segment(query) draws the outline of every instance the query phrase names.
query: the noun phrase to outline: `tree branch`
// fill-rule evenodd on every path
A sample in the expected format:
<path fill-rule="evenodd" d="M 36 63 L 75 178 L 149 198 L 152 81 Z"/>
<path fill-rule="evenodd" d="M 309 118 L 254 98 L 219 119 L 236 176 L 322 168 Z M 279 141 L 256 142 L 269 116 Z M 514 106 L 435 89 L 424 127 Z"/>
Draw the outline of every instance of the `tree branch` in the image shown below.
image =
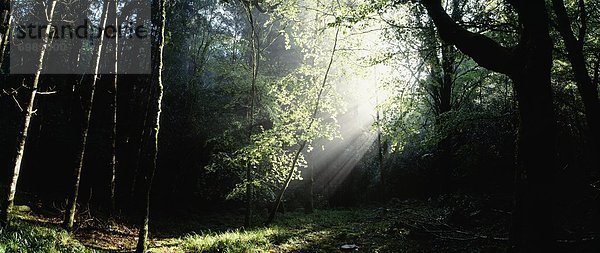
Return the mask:
<path fill-rule="evenodd" d="M 572 51 L 568 49 L 582 49 L 583 45 L 582 41 L 579 41 L 575 36 L 571 28 L 571 22 L 569 19 L 564 2 L 563 0 L 552 0 L 553 9 L 557 17 L 557 24 L 559 32 L 564 41 L 568 52 Z M 581 36 L 581 30 L 580 32 L 580 38 Z"/>
<path fill-rule="evenodd" d="M 455 45 L 460 51 L 469 56 L 482 67 L 494 71 L 505 74 L 510 74 L 513 68 L 511 65 L 512 54 L 510 50 L 500 45 L 500 44 L 486 36 L 471 32 L 460 26 L 450 17 L 442 7 L 440 0 L 420 0 L 425 7 L 436 26 L 441 38 L 448 43 Z"/>

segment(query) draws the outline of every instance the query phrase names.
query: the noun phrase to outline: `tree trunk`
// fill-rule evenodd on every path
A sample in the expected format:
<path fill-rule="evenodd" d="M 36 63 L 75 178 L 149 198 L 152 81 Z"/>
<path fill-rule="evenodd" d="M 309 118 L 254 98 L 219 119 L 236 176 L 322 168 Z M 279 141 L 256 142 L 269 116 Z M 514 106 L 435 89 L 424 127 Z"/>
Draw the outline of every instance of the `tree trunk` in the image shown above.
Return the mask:
<path fill-rule="evenodd" d="M 117 152 L 116 148 L 117 140 L 117 111 L 118 105 L 117 101 L 118 83 L 118 56 L 119 52 L 118 50 L 119 44 L 118 36 L 115 36 L 115 40 L 113 49 L 114 51 L 114 77 L 112 89 L 112 118 L 111 149 L 111 168 L 110 191 L 110 212 L 112 216 L 116 209 L 116 202 L 115 198 L 116 182 L 117 158 Z M 118 1 L 113 6 L 114 12 L 111 14 L 115 16 L 114 17 L 115 26 L 119 26 L 118 15 Z"/>
<path fill-rule="evenodd" d="M 9 11 L 5 11 L 8 19 L 8 21 L 6 25 L 6 30 L 2 35 L 2 37 L 0 41 L 0 70 L 2 69 L 5 57 L 6 50 L 8 46 L 9 40 L 11 33 L 11 29 L 10 29 L 12 22 L 12 16 L 10 12 Z M 0 21 L 4 23 L 4 20 Z"/>
<path fill-rule="evenodd" d="M 515 204 L 513 214 L 513 221 L 510 236 L 514 252 L 553 252 L 556 243 L 553 236 L 553 224 L 552 217 L 554 180 L 556 152 L 555 142 L 556 134 L 556 123 L 554 117 L 550 76 L 552 63 L 552 43 L 549 33 L 548 23 L 549 19 L 544 0 L 513 0 L 509 1 L 518 14 L 522 29 L 519 45 L 514 49 L 507 49 L 484 35 L 473 33 L 459 26 L 442 8 L 439 0 L 422 0 L 440 35 L 446 42 L 454 44 L 460 50 L 471 57 L 481 66 L 509 76 L 513 82 L 519 107 L 520 122 L 518 146 L 518 161 L 515 177 L 516 181 Z"/>
<path fill-rule="evenodd" d="M 305 212 L 306 214 L 310 214 L 314 212 L 314 165 L 310 164 L 308 164 L 307 173 L 308 175 L 305 186 L 306 188 Z"/>
<path fill-rule="evenodd" d="M 156 171 L 158 155 L 158 146 L 160 126 L 160 119 L 162 107 L 163 89 L 162 77 L 163 61 L 164 38 L 165 34 L 166 12 L 165 0 L 157 0 L 156 2 L 159 12 L 156 25 L 158 29 L 157 36 L 156 52 L 154 62 L 157 64 L 153 68 L 151 82 L 156 89 L 155 115 L 150 140 L 152 144 L 149 152 L 151 163 L 147 171 L 143 200 L 144 214 L 140 225 L 137 245 L 136 250 L 137 253 L 145 253 L 148 249 L 149 218 L 150 214 L 150 197 L 153 179 Z"/>
<path fill-rule="evenodd" d="M 554 116 L 551 83 L 552 51 L 552 44 L 548 29 L 548 19 L 543 0 L 533 4 L 525 4 L 520 14 L 521 18 L 525 24 L 525 46 L 519 47 L 515 53 L 520 56 L 514 74 L 509 75 L 515 87 L 520 119 L 520 124 L 518 142 L 517 169 L 515 174 L 516 192 L 511 237 L 514 252 L 551 252 L 554 248 L 554 244 L 552 216 L 553 202 L 554 175 L 556 171 L 556 122 Z"/>
<path fill-rule="evenodd" d="M 517 98 L 519 102 L 520 125 L 518 143 L 518 165 L 515 175 L 516 189 L 511 236 L 515 252 L 535 252 L 539 250 L 550 253 L 554 246 L 552 219 L 552 201 L 554 182 L 553 178 L 556 164 L 553 155 L 555 151 L 555 125 L 552 108 L 552 100 L 548 77 L 540 76 L 541 70 L 535 70 L 539 73 L 526 74 L 517 79 L 513 79 L 517 88 Z M 549 66 L 549 64 L 531 61 L 529 63 Z"/>
<path fill-rule="evenodd" d="M 588 71 L 584 54 L 584 50 L 585 38 L 587 30 L 587 20 L 586 7 L 583 0 L 579 0 L 580 18 L 581 25 L 578 38 L 576 38 L 571 27 L 571 22 L 568 16 L 565 5 L 563 0 L 553 0 L 553 9 L 557 16 L 558 29 L 565 44 L 565 48 L 567 52 L 567 57 L 571 64 L 575 77 L 576 85 L 583 102 L 590 136 L 592 140 L 592 155 L 596 157 L 600 154 L 600 104 L 598 96 L 598 87 L 593 81 Z M 589 172 L 584 172 L 583 177 L 589 176 Z"/>
<path fill-rule="evenodd" d="M 267 223 L 268 224 L 272 223 L 275 219 L 276 213 L 281 205 L 285 193 L 287 189 L 288 188 L 296 168 L 297 162 L 301 153 L 304 149 L 308 141 L 304 140 L 301 144 L 296 152 L 292 161 L 290 165 L 290 170 L 287 175 L 286 180 L 275 202 L 273 207 L 270 211 Z M 313 120 L 311 120 L 312 124 Z"/>
<path fill-rule="evenodd" d="M 252 74 L 250 104 L 250 108 L 248 114 L 249 121 L 248 136 L 250 142 L 253 131 L 254 121 L 254 114 L 256 90 L 256 85 L 258 76 L 259 60 L 260 55 L 259 48 L 259 40 L 255 24 L 255 20 L 252 12 L 253 10 L 253 5 L 242 1 L 242 4 L 245 8 L 247 19 L 250 25 L 251 33 L 252 65 Z M 252 172 L 253 164 L 250 163 L 246 165 L 246 190 L 245 194 L 246 202 L 246 211 L 244 224 L 247 227 L 251 225 L 252 211 Z"/>
<path fill-rule="evenodd" d="M 274 219 L 283 199 L 285 193 L 290 183 L 296 168 L 297 162 L 301 153 L 304 149 L 308 141 L 304 140 L 300 145 L 298 149 L 295 154 L 291 164 L 290 165 L 290 170 L 287 175 L 286 180 L 275 202 L 274 207 L 270 211 L 269 217 L 266 223 L 271 223 Z M 334 42 L 329 62 L 315 102 L 315 107 L 313 111 L 310 119 L 306 129 L 310 130 L 316 119 L 318 113 L 320 109 L 320 104 L 323 92 L 326 86 L 328 77 L 332 66 L 335 54 L 337 49 L 338 37 L 340 29 L 338 25 L 335 35 Z"/>
<path fill-rule="evenodd" d="M 382 138 L 382 130 L 381 125 L 382 127 L 380 111 L 378 107 L 376 110 L 377 138 L 377 143 L 378 147 L 377 151 L 378 159 L 379 179 L 379 183 L 380 187 L 379 195 L 382 201 L 386 199 L 386 185 L 384 169 L 384 150 Z M 379 98 L 376 94 L 376 103 L 379 108 Z"/>
<path fill-rule="evenodd" d="M 87 141 L 89 129 L 89 125 L 92 112 L 96 85 L 99 76 L 98 74 L 103 45 L 104 35 L 104 28 L 100 32 L 100 36 L 96 52 L 96 56 L 94 64 L 94 73 L 91 88 L 90 97 L 84 111 L 84 120 L 81 131 L 80 140 L 78 148 L 78 152 L 75 163 L 75 167 L 73 172 L 72 187 L 68 199 L 67 208 L 63 222 L 63 227 L 68 230 L 72 229 L 74 223 L 79 189 L 82 169 L 84 160 Z M 111 1 L 104 1 L 104 4 L 102 12 L 102 16 L 101 27 L 106 27 L 108 11 Z"/>
<path fill-rule="evenodd" d="M 14 159 L 13 160 L 13 170 L 11 171 L 10 182 L 4 192 L 2 207 L 0 210 L 0 226 L 5 227 L 9 224 L 10 216 L 14 202 L 14 199 L 22 161 L 24 155 L 26 142 L 31 118 L 34 112 L 34 104 L 40 77 L 43 67 L 44 56 L 49 45 L 50 29 L 57 0 L 53 0 L 49 5 L 48 20 L 43 41 L 43 45 L 40 51 L 40 55 L 37 64 L 37 70 L 35 74 L 28 100 L 26 103 L 23 120 L 21 123 L 21 130 L 17 138 L 17 147 Z"/>
<path fill-rule="evenodd" d="M 456 50 L 454 46 L 442 41 L 441 44 L 441 63 L 442 77 L 440 81 L 439 91 L 439 99 L 437 107 L 436 124 L 437 131 L 441 136 L 438 146 L 440 157 L 439 156 L 440 182 L 439 186 L 440 193 L 446 193 L 451 191 L 453 186 L 453 172 L 454 168 L 453 163 L 453 153 L 450 133 L 445 130 L 448 119 L 447 113 L 452 110 L 452 91 L 454 84 L 455 71 L 456 59 Z M 459 6 L 454 6 L 454 11 Z M 456 0 L 452 2 L 456 4 Z"/>

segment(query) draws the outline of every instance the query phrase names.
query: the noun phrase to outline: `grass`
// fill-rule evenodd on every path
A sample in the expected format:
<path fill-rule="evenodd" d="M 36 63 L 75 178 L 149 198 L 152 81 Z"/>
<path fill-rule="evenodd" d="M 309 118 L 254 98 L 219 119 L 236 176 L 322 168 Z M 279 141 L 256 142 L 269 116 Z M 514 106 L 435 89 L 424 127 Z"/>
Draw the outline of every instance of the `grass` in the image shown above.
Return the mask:
<path fill-rule="evenodd" d="M 241 228 L 242 215 L 232 214 L 193 215 L 171 216 L 171 220 L 155 220 L 153 224 L 154 229 L 151 235 L 151 252 L 156 253 L 220 252 L 227 253 L 277 253 L 282 252 L 305 253 L 338 252 L 341 245 L 348 244 L 357 244 L 361 252 L 482 252 L 503 252 L 504 242 L 471 239 L 461 240 L 466 235 L 452 231 L 459 229 L 445 226 L 435 225 L 446 220 L 445 209 L 436 208 L 424 203 L 403 203 L 394 207 L 346 210 L 319 210 L 312 214 L 294 212 L 279 216 L 273 224 Z M 52 223 L 34 220 L 21 216 L 13 226 L 0 234 L 0 253 L 9 252 L 39 252 L 43 253 L 66 252 L 80 253 L 95 252 L 100 248 L 105 252 L 131 252 L 135 246 L 135 233 L 117 233 L 113 232 L 99 233 L 102 229 L 94 227 L 82 229 L 73 236 Z M 491 229 L 489 221 L 470 227 L 473 232 L 489 235 L 497 235 L 503 231 L 499 229 Z M 423 232 L 424 228 L 430 231 L 449 230 L 449 233 L 441 233 L 438 237 Z M 257 215 L 254 222 L 261 222 Z M 491 216 L 497 222 L 499 217 Z"/>
<path fill-rule="evenodd" d="M 65 231 L 61 229 L 49 227 L 32 225 L 26 222 L 18 220 L 15 220 L 10 227 L 0 233 L 0 253 L 25 253 L 29 252 L 44 253 L 78 253 L 97 252 L 87 248 L 73 238 Z"/>
<path fill-rule="evenodd" d="M 370 252 L 392 252 L 384 250 L 395 243 L 391 238 L 382 236 L 387 224 L 383 222 L 372 222 L 375 211 L 359 210 L 330 210 L 326 211 L 319 211 L 308 215 L 301 213 L 290 213 L 279 217 L 274 224 L 267 226 L 260 226 L 245 230 L 240 229 L 217 232 L 206 231 L 200 234 L 189 234 L 178 239 L 166 238 L 155 242 L 157 246 L 152 252 L 160 253 L 167 252 L 220 252 L 239 253 L 254 252 L 258 253 L 267 252 L 338 252 L 338 248 L 344 244 L 357 244 L 361 246 L 361 251 Z"/>
<path fill-rule="evenodd" d="M 203 235 L 189 235 L 183 238 L 181 246 L 181 249 L 186 252 L 268 252 L 273 246 L 272 239 L 282 231 L 277 228 L 263 228 L 258 230 L 244 231 L 236 230 L 223 233 L 211 233 Z"/>

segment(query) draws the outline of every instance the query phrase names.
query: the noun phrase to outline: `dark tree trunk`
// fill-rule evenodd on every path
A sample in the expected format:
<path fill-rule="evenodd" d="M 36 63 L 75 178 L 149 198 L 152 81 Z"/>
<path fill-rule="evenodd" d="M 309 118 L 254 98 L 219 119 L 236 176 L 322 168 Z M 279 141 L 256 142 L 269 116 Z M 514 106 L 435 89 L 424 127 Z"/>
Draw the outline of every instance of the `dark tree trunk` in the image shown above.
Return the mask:
<path fill-rule="evenodd" d="M 437 132 L 440 134 L 441 138 L 438 144 L 439 154 L 439 158 L 438 162 L 440 171 L 439 175 L 441 180 L 439 186 L 440 193 L 445 193 L 450 192 L 452 188 L 453 172 L 454 168 L 453 163 L 453 155 L 454 153 L 452 149 L 451 137 L 446 129 L 449 115 L 448 114 L 452 109 L 452 90 L 453 90 L 456 65 L 456 49 L 453 45 L 443 42 L 441 44 L 441 64 L 442 76 L 439 85 L 437 110 L 436 121 Z M 455 10 L 459 6 L 454 6 Z"/>
<path fill-rule="evenodd" d="M 514 252 L 532 252 L 536 251 L 551 252 L 554 248 L 552 217 L 553 201 L 554 176 L 556 171 L 556 149 L 555 145 L 556 129 L 556 124 L 554 116 L 551 85 L 552 45 L 548 30 L 547 15 L 543 0 L 536 3 L 522 3 L 520 15 L 525 27 L 520 47 L 516 50 L 515 54 L 520 56 L 513 73 L 509 74 L 515 88 L 520 118 L 520 124 L 518 142 L 517 169 L 515 174 L 516 188 L 511 237 L 514 247 Z"/>
<path fill-rule="evenodd" d="M 439 0 L 421 0 L 435 24 L 442 39 L 457 46 L 457 48 L 474 59 L 481 66 L 509 76 L 513 82 L 519 107 L 520 122 L 518 148 L 518 163 L 515 175 L 516 182 L 515 203 L 513 214 L 513 222 L 510 236 L 514 252 L 552 252 L 555 248 L 552 215 L 553 204 L 552 197 L 554 182 L 556 147 L 555 148 L 556 123 L 554 117 L 550 77 L 552 62 L 552 43 L 549 35 L 548 16 L 544 0 L 513 0 L 509 1 L 518 14 L 522 29 L 519 45 L 513 49 L 506 48 L 486 36 L 470 32 L 456 24 L 443 9 Z"/>
<path fill-rule="evenodd" d="M 153 2 L 158 9 L 155 22 L 158 29 L 157 36 L 155 54 L 153 61 L 154 65 L 152 69 L 152 78 L 151 82 L 156 90 L 156 100 L 153 106 L 154 111 L 153 120 L 153 125 L 151 130 L 149 150 L 148 154 L 150 162 L 146 172 L 142 206 L 144 210 L 143 217 L 139 229 L 139 233 L 136 251 L 138 253 L 145 253 L 148 249 L 149 220 L 150 214 L 150 199 L 152 184 L 157 166 L 159 142 L 160 120 L 162 109 L 163 87 L 162 77 L 163 63 L 164 40 L 165 36 L 166 11 L 165 0 L 157 0 Z"/>
<path fill-rule="evenodd" d="M 304 179 L 306 180 L 305 187 L 306 192 L 305 197 L 306 197 L 305 202 L 305 210 L 304 210 L 306 214 L 310 214 L 314 212 L 314 165 L 309 163 L 306 172 L 307 170 L 307 178 Z"/>
<path fill-rule="evenodd" d="M 512 79 L 517 89 L 517 98 L 519 102 L 520 125 L 518 143 L 517 169 L 515 174 L 516 188 L 511 237 L 516 252 L 534 252 L 543 248 L 542 252 L 549 252 L 553 249 L 552 202 L 553 190 L 556 186 L 553 179 L 555 171 L 555 124 L 553 115 L 551 90 L 549 86 L 549 62 L 534 56 L 528 60 L 527 68 L 531 72 Z M 544 73 L 548 73 L 548 77 L 544 77 Z"/>

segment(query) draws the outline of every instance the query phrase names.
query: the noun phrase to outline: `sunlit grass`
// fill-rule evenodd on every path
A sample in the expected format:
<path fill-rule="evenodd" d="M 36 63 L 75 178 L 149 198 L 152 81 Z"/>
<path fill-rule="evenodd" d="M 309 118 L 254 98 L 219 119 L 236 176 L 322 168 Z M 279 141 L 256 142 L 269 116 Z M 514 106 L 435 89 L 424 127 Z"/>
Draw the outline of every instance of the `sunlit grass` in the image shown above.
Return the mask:
<path fill-rule="evenodd" d="M 264 228 L 247 231 L 236 230 L 223 233 L 212 233 L 201 235 L 189 235 L 183 238 L 181 248 L 186 252 L 269 252 L 269 249 L 273 247 L 272 242 L 271 243 L 273 237 L 280 233 L 279 228 Z"/>
<path fill-rule="evenodd" d="M 175 222 L 169 224 L 181 230 L 166 234 L 155 233 L 150 244 L 152 253 L 191 253 L 195 252 L 218 253 L 238 253 L 331 252 L 339 252 L 339 246 L 346 244 L 357 244 L 362 252 L 430 252 L 423 249 L 431 249 L 432 238 L 416 238 L 417 234 L 409 239 L 410 232 L 399 232 L 407 230 L 401 226 L 405 220 L 420 220 L 424 217 L 438 217 L 442 209 L 416 204 L 409 204 L 401 209 L 389 209 L 321 210 L 311 214 L 296 212 L 279 215 L 272 225 L 260 225 L 247 228 L 235 228 L 240 225 L 239 215 L 210 215 L 204 220 L 186 219 L 185 226 Z M 16 220 L 13 227 L 6 230 L 0 235 L 0 253 L 11 252 L 21 253 L 30 252 L 52 253 L 57 252 L 76 253 L 99 252 L 81 244 L 68 233 L 53 224 L 33 221 Z M 437 242 L 439 246 L 452 252 L 464 252 L 465 247 L 474 246 L 462 244 L 462 241 L 456 241 L 457 245 L 446 242 Z M 482 247 L 502 248 L 502 245 L 481 240 L 477 246 Z M 134 250 L 135 242 L 119 250 L 115 252 L 130 252 Z M 99 246 L 96 241 L 87 241 L 85 245 Z M 259 217 L 255 217 L 257 224 L 259 224 Z"/>
<path fill-rule="evenodd" d="M 407 248 L 411 245 L 397 238 L 390 240 L 389 234 L 385 233 L 390 225 L 389 221 L 381 219 L 376 219 L 378 211 L 369 209 L 359 210 L 324 210 L 309 214 L 295 212 L 278 215 L 276 221 L 270 225 L 260 225 L 247 228 L 234 228 L 240 224 L 236 216 L 222 215 L 212 216 L 205 220 L 188 220 L 185 226 L 173 222 L 172 227 L 180 227 L 182 230 L 167 234 L 156 234 L 150 244 L 152 253 L 216 252 L 231 253 L 260 253 L 267 252 L 271 253 L 286 252 L 338 252 L 339 247 L 344 244 L 357 244 L 367 252 L 392 252 L 390 248 Z M 17 220 L 14 226 L 0 235 L 0 253 L 9 252 L 40 252 L 44 253 L 57 252 L 98 252 L 81 244 L 68 233 L 52 224 L 42 222 Z M 133 250 L 136 244 L 132 244 L 121 250 Z M 261 221 L 259 217 L 255 217 L 258 225 Z M 187 230 L 194 227 L 198 229 Z"/>
<path fill-rule="evenodd" d="M 176 239 L 157 241 L 157 247 L 151 252 L 228 252 L 232 253 L 251 252 L 292 252 L 300 250 L 313 250 L 317 252 L 337 252 L 338 247 L 342 244 L 355 242 L 362 236 L 359 222 L 364 221 L 370 213 L 358 211 L 349 211 L 339 210 L 337 211 L 318 211 L 313 214 L 293 213 L 282 215 L 272 225 L 255 227 L 246 230 L 242 229 L 230 230 L 222 232 L 206 231 L 200 234 L 192 234 Z"/>
<path fill-rule="evenodd" d="M 71 253 L 78 253 L 97 252 L 88 249 L 76 240 L 71 237 L 66 231 L 60 229 L 40 226 L 32 226 L 32 225 L 22 221 L 17 220 L 13 222 L 12 226 L 4 230 L 0 235 L 0 253 L 26 253 L 30 252 L 43 253 L 54 253 L 58 252 Z"/>

